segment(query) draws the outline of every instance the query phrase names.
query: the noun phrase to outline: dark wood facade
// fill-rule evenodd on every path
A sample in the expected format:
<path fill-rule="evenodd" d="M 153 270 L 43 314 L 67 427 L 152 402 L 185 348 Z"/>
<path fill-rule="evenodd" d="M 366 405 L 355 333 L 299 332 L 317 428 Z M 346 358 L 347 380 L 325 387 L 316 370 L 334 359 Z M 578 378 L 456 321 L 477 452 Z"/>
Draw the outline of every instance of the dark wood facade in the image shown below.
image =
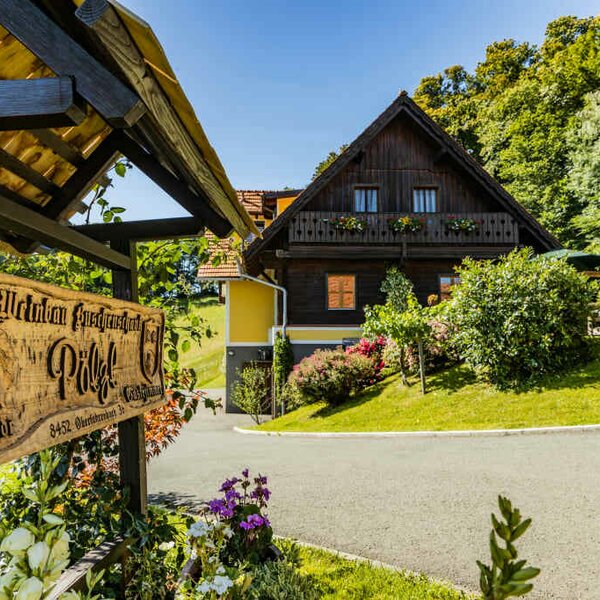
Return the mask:
<path fill-rule="evenodd" d="M 359 325 L 364 319 L 363 306 L 383 301 L 380 287 L 387 268 L 395 263 L 412 279 L 419 301 L 426 302 L 429 295 L 440 295 L 440 277 L 449 276 L 464 257 L 493 258 L 519 246 L 530 245 L 537 251 L 544 251 L 559 245 L 519 204 L 406 96 L 401 96 L 352 143 L 346 152 L 304 191 L 266 232 L 264 239 L 252 245 L 245 255 L 248 268 L 257 274 L 268 268 L 275 269 L 279 283 L 288 289 L 289 325 Z M 355 274 L 357 304 L 353 310 L 331 310 L 327 304 L 327 278 L 330 273 Z M 377 211 L 356 212 L 355 189 L 377 189 Z M 396 233 L 389 222 L 406 215 L 422 219 L 423 229 L 410 233 Z M 420 212 L 414 201 L 415 190 L 435 189 L 435 208 L 433 212 Z M 349 216 L 358 217 L 363 223 L 361 232 L 339 229 L 335 219 Z M 454 231 L 447 223 L 453 217 L 468 218 L 478 224 L 472 231 Z"/>

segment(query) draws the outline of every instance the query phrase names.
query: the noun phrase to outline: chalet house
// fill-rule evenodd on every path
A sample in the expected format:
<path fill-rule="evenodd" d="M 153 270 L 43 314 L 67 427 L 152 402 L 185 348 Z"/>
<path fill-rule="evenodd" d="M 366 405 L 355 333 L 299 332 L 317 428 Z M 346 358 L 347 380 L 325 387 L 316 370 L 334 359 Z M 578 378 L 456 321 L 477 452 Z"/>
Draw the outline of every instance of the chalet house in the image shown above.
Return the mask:
<path fill-rule="evenodd" d="M 306 189 L 286 192 L 238 192 L 238 196 L 263 231 L 263 236 L 248 243 L 240 265 L 232 263 L 202 269 L 199 276 L 224 282 L 226 303 L 226 376 L 228 393 L 236 380 L 236 372 L 251 360 L 269 366 L 275 333 L 285 326 L 297 360 L 319 348 L 337 346 L 360 337 L 364 305 L 383 302 L 380 286 L 389 265 L 398 265 L 412 281 L 420 302 L 425 302 L 432 294 L 444 299 L 457 281 L 453 268 L 465 257 L 492 258 L 525 245 L 540 253 L 560 247 L 556 239 L 541 227 L 521 205 L 403 92 L 348 148 L 325 172 L 313 181 Z M 227 398 L 227 410 L 236 410 Z"/>

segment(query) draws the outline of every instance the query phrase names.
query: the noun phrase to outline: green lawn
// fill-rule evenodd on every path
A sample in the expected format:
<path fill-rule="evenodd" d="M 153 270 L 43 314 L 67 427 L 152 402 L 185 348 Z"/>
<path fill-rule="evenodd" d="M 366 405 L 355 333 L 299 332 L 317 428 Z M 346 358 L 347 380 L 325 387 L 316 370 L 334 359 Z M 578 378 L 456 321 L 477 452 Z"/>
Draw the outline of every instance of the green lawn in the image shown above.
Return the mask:
<path fill-rule="evenodd" d="M 223 367 L 225 340 L 225 306 L 218 303 L 217 298 L 210 297 L 201 300 L 190 306 L 189 314 L 182 314 L 181 319 L 183 321 L 194 315 L 204 319 L 209 323 L 213 334 L 210 338 L 204 337 L 200 347 L 194 344 L 187 353 L 181 353 L 183 367 L 196 368 L 198 375 L 198 386 L 204 388 L 217 388 L 225 386 L 225 377 Z"/>
<path fill-rule="evenodd" d="M 344 598 L 358 600 L 453 600 L 466 599 L 470 597 L 445 585 L 431 580 L 425 576 L 394 571 L 381 567 L 375 567 L 368 563 L 348 560 L 328 551 L 300 546 L 301 572 L 312 577 L 323 592 L 322 599 L 327 600 Z"/>
<path fill-rule="evenodd" d="M 274 431 L 327 431 L 331 432 L 445 430 L 512 428 L 565 425 L 600 424 L 600 358 L 566 374 L 546 378 L 538 388 L 524 392 L 502 392 L 477 381 L 465 367 L 458 367 L 437 373 L 428 378 L 429 393 L 423 396 L 415 379 L 409 388 L 402 387 L 398 375 L 390 377 L 337 408 L 331 408 L 322 402 L 302 407 L 270 422 L 262 424 L 258 429 Z"/>

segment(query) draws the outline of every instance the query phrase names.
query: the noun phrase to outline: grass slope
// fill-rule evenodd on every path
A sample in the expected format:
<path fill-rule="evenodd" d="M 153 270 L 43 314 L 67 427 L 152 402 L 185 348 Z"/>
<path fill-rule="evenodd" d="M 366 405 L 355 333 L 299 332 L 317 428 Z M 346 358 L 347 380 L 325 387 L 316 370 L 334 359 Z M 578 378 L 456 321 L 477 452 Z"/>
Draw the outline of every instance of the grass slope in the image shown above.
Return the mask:
<path fill-rule="evenodd" d="M 225 386 L 225 376 L 223 370 L 223 365 L 225 342 L 225 306 L 218 303 L 217 298 L 211 298 L 202 299 L 190 306 L 189 313 L 181 315 L 182 321 L 187 320 L 190 316 L 195 315 L 203 319 L 208 323 L 213 334 L 210 338 L 203 338 L 201 346 L 193 344 L 188 352 L 180 354 L 183 367 L 196 368 L 198 375 L 198 387 L 205 388 L 217 388 Z"/>
<path fill-rule="evenodd" d="M 423 575 L 392 571 L 382 567 L 375 567 L 368 563 L 349 560 L 327 551 L 300 546 L 299 551 L 302 562 L 300 571 L 304 574 L 312 577 L 323 593 L 322 600 L 329 600 L 343 598 L 362 600 L 451 600 L 466 599 L 470 597 L 443 584 L 431 580 Z"/>
<path fill-rule="evenodd" d="M 284 416 L 262 425 L 258 429 L 274 431 L 324 431 L 335 432 L 488 429 L 567 425 L 600 424 L 600 358 L 568 373 L 545 378 L 538 388 L 525 392 L 499 391 L 486 384 L 476 382 L 472 374 L 463 366 L 436 373 L 428 378 L 429 393 L 423 396 L 415 380 L 410 388 L 403 388 L 397 375 L 390 377 L 337 408 L 331 408 L 322 402 L 302 407 Z"/>

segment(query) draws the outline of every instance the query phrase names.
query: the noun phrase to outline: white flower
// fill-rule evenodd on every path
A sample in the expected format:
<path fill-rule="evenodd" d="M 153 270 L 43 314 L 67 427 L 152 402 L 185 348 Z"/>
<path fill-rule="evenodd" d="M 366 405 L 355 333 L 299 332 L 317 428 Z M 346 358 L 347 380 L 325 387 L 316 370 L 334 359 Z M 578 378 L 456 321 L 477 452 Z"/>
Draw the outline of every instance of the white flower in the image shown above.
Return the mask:
<path fill-rule="evenodd" d="M 216 575 L 213 580 L 213 588 L 219 595 L 223 595 L 229 588 L 233 587 L 233 581 L 229 577 L 221 575 Z"/>
<path fill-rule="evenodd" d="M 203 580 L 202 582 L 197 585 L 196 590 L 197 592 L 206 594 L 212 590 L 210 583 L 206 580 Z"/>
<path fill-rule="evenodd" d="M 217 568 L 216 573 L 220 575 L 225 574 L 225 570 L 223 566 L 222 565 Z"/>
<path fill-rule="evenodd" d="M 223 532 L 226 538 L 227 537 L 229 540 L 234 534 L 233 530 L 229 527 L 226 527 Z"/>
<path fill-rule="evenodd" d="M 6 537 L 2 541 L 0 545 L 0 550 L 9 553 L 14 556 L 21 555 L 31 546 L 35 543 L 35 539 L 32 533 L 25 528 L 19 527 L 14 530 Z"/>
<path fill-rule="evenodd" d="M 46 563 L 50 554 L 50 547 L 44 542 L 37 542 L 32 546 L 28 549 L 27 553 L 29 565 L 32 570 L 38 569 L 41 565 Z"/>
<path fill-rule="evenodd" d="M 188 531 L 187 535 L 190 537 L 204 537 L 210 530 L 209 526 L 205 522 L 199 521 L 193 524 L 192 524 Z"/>
<path fill-rule="evenodd" d="M 16 578 L 18 577 L 18 573 L 15 569 L 11 569 L 0 577 L 0 600 L 8 600 L 14 596 L 11 592 L 9 597 L 5 592 L 6 587 L 11 590 Z"/>
<path fill-rule="evenodd" d="M 171 542 L 164 542 L 160 544 L 158 548 L 163 551 L 167 551 L 171 549 L 175 546 L 175 544 L 172 540 Z"/>
<path fill-rule="evenodd" d="M 42 597 L 43 589 L 42 581 L 35 577 L 30 577 L 22 583 L 14 600 L 38 600 Z"/>

